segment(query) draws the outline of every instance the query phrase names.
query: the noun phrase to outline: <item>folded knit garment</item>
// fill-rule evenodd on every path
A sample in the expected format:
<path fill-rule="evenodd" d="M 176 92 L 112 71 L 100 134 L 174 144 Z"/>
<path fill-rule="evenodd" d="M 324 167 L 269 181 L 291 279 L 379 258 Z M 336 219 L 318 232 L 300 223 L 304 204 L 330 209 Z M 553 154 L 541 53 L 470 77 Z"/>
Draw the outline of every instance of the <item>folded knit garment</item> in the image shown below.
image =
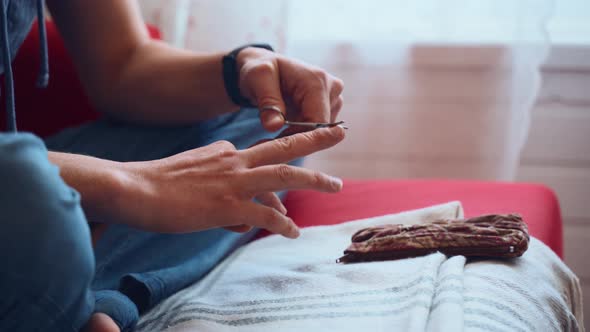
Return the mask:
<path fill-rule="evenodd" d="M 398 259 L 421 256 L 439 251 L 449 256 L 459 255 L 470 256 L 504 258 L 512 258 L 521 256 L 528 249 L 529 236 L 527 227 L 520 216 L 515 214 L 507 215 L 487 215 L 466 219 L 443 219 L 427 223 L 411 225 L 395 224 L 364 228 L 356 232 L 352 237 L 352 242 L 338 262 L 345 263 Z"/>
<path fill-rule="evenodd" d="M 167 299 L 141 317 L 134 332 L 312 332 L 329 331 L 348 332 L 371 331 L 463 331 L 467 332 L 496 331 L 584 331 L 582 297 L 579 279 L 545 244 L 531 236 L 528 249 L 523 256 L 513 260 L 466 260 L 464 256 L 448 256 L 438 253 L 408 259 L 360 264 L 337 264 L 334 259 L 350 242 L 350 236 L 359 229 L 386 224 L 408 224 L 429 223 L 436 220 L 464 218 L 459 201 L 427 208 L 331 225 L 302 228 L 300 237 L 294 241 L 275 234 L 254 241 L 238 249 L 198 282 Z"/>

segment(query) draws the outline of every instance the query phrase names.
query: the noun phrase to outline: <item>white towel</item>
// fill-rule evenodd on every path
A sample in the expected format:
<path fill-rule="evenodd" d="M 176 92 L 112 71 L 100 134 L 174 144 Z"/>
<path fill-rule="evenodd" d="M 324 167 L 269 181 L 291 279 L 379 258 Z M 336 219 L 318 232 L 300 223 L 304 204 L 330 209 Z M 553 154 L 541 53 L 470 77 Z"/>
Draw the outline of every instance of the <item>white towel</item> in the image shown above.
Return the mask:
<path fill-rule="evenodd" d="M 529 249 L 523 257 L 511 260 L 467 260 L 462 256 L 450 257 L 437 253 L 422 257 L 392 261 L 342 265 L 335 262 L 350 242 L 351 235 L 360 228 L 387 223 L 413 223 L 441 218 L 459 218 L 463 216 L 460 202 L 454 202 L 419 210 L 350 222 L 333 226 L 322 226 L 303 229 L 298 240 L 289 240 L 279 236 L 272 236 L 252 242 L 234 253 L 200 282 L 168 299 L 142 317 L 136 331 L 186 332 L 191 331 L 254 331 L 258 332 L 273 331 L 463 331 L 583 331 L 580 285 L 578 279 L 552 251 L 538 240 L 532 239 Z"/>

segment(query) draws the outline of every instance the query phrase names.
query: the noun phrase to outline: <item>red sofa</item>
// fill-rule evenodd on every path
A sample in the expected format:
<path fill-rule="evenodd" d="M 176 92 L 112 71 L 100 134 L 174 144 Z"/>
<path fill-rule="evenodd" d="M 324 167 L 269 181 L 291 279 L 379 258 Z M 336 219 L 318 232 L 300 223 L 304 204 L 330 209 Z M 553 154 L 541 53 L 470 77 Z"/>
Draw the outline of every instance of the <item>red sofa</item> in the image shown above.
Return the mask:
<path fill-rule="evenodd" d="M 562 223 L 558 201 L 553 191 L 543 185 L 519 183 L 501 183 L 474 181 L 414 180 L 385 180 L 361 181 L 347 180 L 342 193 L 334 195 L 305 191 L 290 192 L 285 203 L 290 215 L 299 226 L 324 225 L 402 211 L 455 200 L 462 201 L 467 217 L 488 213 L 520 213 L 528 224 L 531 234 L 549 246 L 561 257 L 563 252 Z M 54 26 L 48 23 L 48 38 L 51 76 L 48 88 L 44 90 L 35 88 L 38 63 L 38 41 L 37 26 L 35 25 L 14 61 L 16 103 L 18 124 L 21 131 L 31 131 L 43 137 L 56 132 L 63 128 L 95 119 L 99 116 L 85 96 L 70 59 Z M 153 38 L 160 38 L 157 29 L 149 28 Z M 4 127 L 4 116 L 0 116 L 0 126 Z M 4 112 L 4 102 L 0 107 Z"/>

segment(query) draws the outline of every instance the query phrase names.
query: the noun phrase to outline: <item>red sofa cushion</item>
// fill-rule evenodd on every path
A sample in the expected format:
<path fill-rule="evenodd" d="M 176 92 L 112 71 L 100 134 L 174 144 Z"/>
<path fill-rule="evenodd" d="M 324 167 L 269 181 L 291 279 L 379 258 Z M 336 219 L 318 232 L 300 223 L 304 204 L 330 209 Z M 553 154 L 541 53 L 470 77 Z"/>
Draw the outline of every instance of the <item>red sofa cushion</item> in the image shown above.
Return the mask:
<path fill-rule="evenodd" d="M 354 181 L 345 181 L 343 191 L 338 194 L 329 194 L 307 191 L 293 191 L 288 194 L 285 203 L 289 215 L 301 227 L 320 225 L 330 225 L 352 220 L 394 213 L 457 200 L 462 202 L 467 217 L 490 213 L 519 213 L 528 225 L 531 234 L 546 244 L 561 257 L 563 252 L 562 231 L 562 223 L 559 206 L 556 196 L 551 189 L 539 184 L 482 182 L 472 181 L 408 180 L 388 180 Z"/>
<path fill-rule="evenodd" d="M 53 134 L 67 127 L 74 126 L 98 118 L 99 114 L 94 110 L 87 97 L 62 39 L 53 22 L 46 22 L 50 73 L 49 86 L 44 89 L 37 89 L 36 82 L 39 66 L 39 42 L 38 25 L 36 21 L 13 61 L 13 66 L 15 89 L 15 100 L 17 124 L 19 131 L 29 131 L 43 137 Z M 0 103 L 0 129 L 5 130 L 6 126 L 4 97 Z M 160 39 L 160 32 L 155 28 L 148 26 L 152 38 Z M 2 91 L 4 91 L 4 82 L 2 77 Z"/>

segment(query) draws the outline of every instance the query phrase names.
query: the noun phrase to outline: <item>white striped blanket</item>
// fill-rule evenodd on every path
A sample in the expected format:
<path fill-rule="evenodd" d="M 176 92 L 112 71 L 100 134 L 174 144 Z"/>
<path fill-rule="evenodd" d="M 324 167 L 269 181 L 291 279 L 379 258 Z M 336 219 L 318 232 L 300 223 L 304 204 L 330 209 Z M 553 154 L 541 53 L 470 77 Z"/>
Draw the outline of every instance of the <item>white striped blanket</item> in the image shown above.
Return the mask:
<path fill-rule="evenodd" d="M 575 275 L 548 247 L 533 238 L 529 249 L 523 257 L 511 260 L 466 260 L 463 256 L 447 257 L 439 253 L 417 258 L 392 261 L 342 265 L 334 262 L 350 242 L 351 235 L 360 228 L 387 223 L 412 223 L 440 218 L 463 217 L 460 202 L 446 204 L 404 213 L 350 222 L 338 225 L 306 228 L 299 239 L 293 240 L 272 236 L 255 241 L 241 248 L 230 256 L 201 281 L 166 300 L 141 318 L 136 330 L 140 332 L 237 331 L 304 331 L 583 331 L 580 285 Z"/>

